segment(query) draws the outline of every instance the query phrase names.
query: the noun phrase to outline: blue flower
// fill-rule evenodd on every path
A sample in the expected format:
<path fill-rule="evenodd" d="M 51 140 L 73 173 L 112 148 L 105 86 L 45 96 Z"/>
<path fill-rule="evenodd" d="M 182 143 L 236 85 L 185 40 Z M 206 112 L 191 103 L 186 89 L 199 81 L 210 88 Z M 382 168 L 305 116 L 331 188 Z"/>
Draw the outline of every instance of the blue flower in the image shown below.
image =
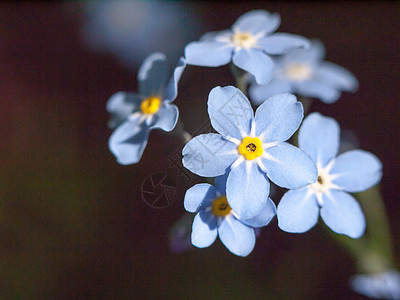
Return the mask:
<path fill-rule="evenodd" d="M 265 85 L 260 85 L 255 82 L 249 89 L 250 98 L 256 105 L 261 104 L 264 100 L 277 93 L 282 93 L 287 92 L 296 94 L 307 97 L 319 98 L 326 103 L 332 103 L 338 100 L 342 91 L 354 91 L 358 88 L 358 83 L 354 75 L 345 69 L 335 64 L 323 60 L 325 52 L 324 47 L 320 41 L 312 41 L 311 46 L 307 49 L 292 49 L 285 55 L 274 59 L 275 69 L 275 75 L 273 80 Z"/>
<path fill-rule="evenodd" d="M 234 23 L 231 30 L 207 33 L 201 38 L 199 42 L 192 42 L 185 47 L 185 56 L 188 64 L 201 66 L 216 67 L 224 65 L 232 61 L 234 65 L 254 75 L 258 84 L 266 84 L 272 79 L 273 73 L 273 62 L 268 54 L 272 55 L 281 54 L 294 47 L 308 47 L 309 43 L 307 39 L 293 34 L 282 33 L 270 34 L 280 26 L 280 18 L 279 14 L 274 14 L 261 10 L 255 10 L 244 14 Z"/>
<path fill-rule="evenodd" d="M 289 188 L 298 188 L 314 182 L 317 178 L 317 170 L 314 162 L 305 152 L 285 142 L 298 129 L 303 117 L 303 107 L 292 94 L 281 94 L 273 96 L 257 109 L 255 116 L 249 101 L 238 88 L 230 86 L 226 87 L 216 87 L 210 92 L 208 102 L 208 111 L 213 128 L 220 134 L 211 133 L 199 135 L 188 142 L 183 149 L 183 165 L 195 174 L 206 177 L 213 177 L 222 175 L 229 171 L 226 194 L 230 206 L 236 212 L 240 219 L 249 219 L 258 214 L 267 203 L 270 186 L 268 178 L 279 186 Z"/>
<path fill-rule="evenodd" d="M 362 274 L 354 276 L 351 281 L 351 285 L 354 290 L 359 293 L 368 297 L 379 299 L 394 299 L 392 300 L 400 299 L 400 273 L 396 270 L 389 270 L 374 274 Z"/>
<path fill-rule="evenodd" d="M 178 108 L 170 103 L 177 97 L 177 84 L 186 65 L 184 58 L 180 59 L 171 79 L 167 83 L 167 66 L 165 54 L 160 53 L 152 53 L 143 63 L 138 73 L 139 90 L 139 94 L 123 92 L 119 92 L 113 95 L 108 101 L 106 107 L 107 111 L 113 115 L 109 123 L 110 127 L 117 127 L 109 139 L 109 147 L 111 151 L 115 156 L 120 164 L 126 165 L 137 163 L 140 159 L 146 146 L 150 130 L 157 128 L 167 131 L 171 131 L 175 126 L 179 115 Z"/>
<path fill-rule="evenodd" d="M 254 227 L 259 227 L 266 226 L 276 214 L 276 210 L 275 205 L 269 197 L 265 205 L 257 216 L 245 221 L 239 218 L 229 205 L 225 194 L 227 175 L 223 175 L 215 178 L 215 187 L 206 183 L 196 185 L 190 188 L 186 193 L 184 201 L 185 209 L 190 212 L 197 213 L 193 222 L 191 238 L 192 244 L 197 247 L 202 248 L 210 246 L 215 240 L 218 234 L 223 244 L 234 254 L 240 256 L 247 256 L 254 248 L 256 237 Z"/>
<path fill-rule="evenodd" d="M 289 191 L 285 193 L 277 208 L 278 226 L 285 231 L 299 233 L 305 232 L 314 226 L 318 220 L 319 213 L 327 226 L 337 233 L 348 235 L 352 238 L 358 238 L 363 235 L 366 225 L 364 215 L 359 204 L 348 192 L 358 192 L 366 190 L 379 182 L 382 174 L 382 166 L 380 161 L 371 153 L 357 149 L 348 151 L 337 156 L 339 147 L 340 127 L 334 119 L 322 116 L 318 113 L 311 113 L 304 121 L 299 133 L 299 146 L 313 158 L 317 165 L 318 171 L 318 177 L 317 181 L 306 187 Z"/>

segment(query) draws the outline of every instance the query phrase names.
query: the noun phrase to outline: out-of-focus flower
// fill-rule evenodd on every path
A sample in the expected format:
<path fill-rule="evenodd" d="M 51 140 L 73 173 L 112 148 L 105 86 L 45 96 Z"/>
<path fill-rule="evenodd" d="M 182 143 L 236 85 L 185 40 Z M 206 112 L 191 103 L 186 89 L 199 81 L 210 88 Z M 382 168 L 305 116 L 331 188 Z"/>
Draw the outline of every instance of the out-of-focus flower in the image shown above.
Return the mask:
<path fill-rule="evenodd" d="M 197 213 L 193 222 L 191 238 L 192 244 L 197 247 L 202 248 L 210 246 L 215 240 L 218 234 L 220 239 L 230 252 L 239 256 L 247 256 L 254 248 L 256 236 L 254 227 L 262 227 L 267 225 L 276 214 L 275 203 L 268 197 L 266 203 L 258 215 L 246 221 L 240 219 L 228 204 L 226 196 L 226 185 L 227 175 L 223 175 L 215 178 L 215 187 L 206 183 L 196 185 L 190 188 L 186 193 L 184 201 L 185 209 L 190 212 Z"/>
<path fill-rule="evenodd" d="M 308 49 L 293 49 L 283 56 L 274 58 L 275 72 L 274 78 L 267 85 L 260 85 L 255 81 L 249 89 L 250 98 L 257 106 L 274 94 L 287 92 L 297 94 L 301 96 L 317 98 L 326 103 L 332 103 L 338 100 L 342 91 L 355 91 L 359 85 L 354 75 L 344 68 L 329 62 L 323 61 L 325 54 L 325 49 L 321 42 L 314 40 Z"/>
<path fill-rule="evenodd" d="M 172 61 L 177 61 L 181 54 L 185 44 L 200 32 L 201 23 L 196 14 L 192 13 L 189 6 L 181 2 L 114 0 L 112 1 L 87 1 L 84 5 L 85 12 L 82 36 L 83 42 L 95 51 L 112 53 L 119 59 L 124 66 L 136 69 L 143 60 L 151 53 L 158 51 L 165 53 Z"/>
<path fill-rule="evenodd" d="M 318 180 L 304 188 L 287 191 L 282 198 L 277 209 L 278 226 L 285 231 L 297 233 L 305 232 L 314 226 L 318 220 L 319 213 L 327 226 L 337 233 L 347 235 L 354 239 L 362 236 L 366 227 L 364 215 L 359 204 L 348 192 L 360 192 L 368 189 L 380 181 L 382 173 L 382 164 L 373 154 L 359 149 L 351 150 L 337 156 L 339 147 L 340 133 L 339 125 L 334 119 L 325 117 L 318 113 L 311 113 L 304 121 L 299 131 L 299 147 L 311 156 L 317 165 L 318 171 Z"/>
<path fill-rule="evenodd" d="M 372 298 L 381 299 L 391 299 L 396 300 L 400 299 L 400 273 L 396 270 L 389 270 L 374 274 L 363 274 L 355 275 L 350 281 L 351 286 L 353 290 L 361 294 Z"/>
<path fill-rule="evenodd" d="M 254 75 L 256 80 L 260 84 L 267 84 L 272 78 L 274 65 L 272 60 L 269 55 L 284 54 L 288 49 L 299 47 L 306 47 L 310 44 L 307 39 L 296 35 L 284 33 L 279 33 L 271 34 L 280 26 L 280 18 L 279 14 L 274 14 L 261 10 L 254 10 L 246 13 L 240 17 L 233 25 L 231 30 L 207 33 L 197 42 L 189 43 L 185 48 L 185 57 L 189 65 L 216 67 L 227 64 L 231 61 L 238 67 Z"/>
<path fill-rule="evenodd" d="M 168 75 L 166 58 L 164 54 L 160 53 L 152 53 L 143 63 L 138 74 L 139 90 L 139 94 L 123 92 L 119 92 L 113 95 L 107 103 L 106 108 L 112 115 L 109 125 L 112 127 L 117 127 L 109 139 L 109 147 L 111 151 L 115 156 L 120 164 L 126 165 L 136 163 L 140 160 L 147 143 L 150 130 L 159 128 L 165 131 L 170 131 L 175 127 L 178 117 L 179 112 L 177 107 L 170 103 L 177 97 L 177 85 L 186 64 L 183 58 L 180 59 L 171 79 L 167 82 Z"/>
<path fill-rule="evenodd" d="M 279 186 L 287 188 L 300 188 L 317 180 L 317 170 L 314 162 L 305 152 L 285 142 L 298 129 L 303 117 L 303 108 L 301 103 L 297 101 L 295 96 L 288 94 L 281 94 L 273 96 L 257 109 L 255 116 L 249 101 L 238 88 L 230 86 L 225 87 L 216 87 L 210 92 L 208 102 L 208 111 L 212 126 L 219 134 L 212 133 L 199 135 L 188 142 L 183 149 L 183 165 L 195 174 L 206 177 L 213 177 L 222 175 L 229 171 L 226 194 L 229 205 L 243 221 L 258 215 L 268 201 L 270 185 L 268 178 Z"/>

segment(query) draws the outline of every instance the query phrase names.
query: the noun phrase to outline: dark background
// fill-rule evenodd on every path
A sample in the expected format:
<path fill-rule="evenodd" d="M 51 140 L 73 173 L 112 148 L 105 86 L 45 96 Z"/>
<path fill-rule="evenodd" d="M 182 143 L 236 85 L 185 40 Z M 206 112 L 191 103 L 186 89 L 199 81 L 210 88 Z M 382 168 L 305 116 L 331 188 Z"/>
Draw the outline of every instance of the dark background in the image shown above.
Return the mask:
<path fill-rule="evenodd" d="M 143 58 L 139 56 L 128 64 L 109 51 L 101 51 L 87 44 L 89 38 L 85 29 L 93 12 L 85 2 L 28 3 L 2 2 L 0 9 L 0 299 L 72 299 L 187 298 L 308 299 L 313 298 L 336 299 L 363 299 L 349 289 L 348 278 L 357 272 L 353 259 L 319 226 L 302 235 L 290 234 L 279 231 L 276 220 L 262 230 L 253 253 L 248 258 L 239 258 L 227 251 L 219 241 L 206 249 L 190 249 L 182 253 L 175 253 L 169 248 L 168 233 L 171 227 L 184 213 L 182 200 L 185 190 L 199 180 L 186 181 L 168 161 L 183 144 L 179 139 L 161 131 L 153 131 L 142 159 L 137 165 L 123 166 L 117 164 L 107 145 L 111 131 L 106 125 L 109 117 L 105 109 L 107 99 L 117 91 L 136 91 L 136 71 Z M 171 67 L 183 52 L 183 46 L 206 32 L 229 28 L 240 15 L 249 10 L 259 8 L 280 13 L 283 20 L 279 30 L 322 40 L 327 47 L 327 60 L 340 64 L 353 72 L 361 84 L 356 94 L 345 93 L 337 103 L 330 106 L 316 100 L 310 109 L 336 118 L 343 129 L 350 129 L 358 136 L 360 148 L 373 152 L 383 161 L 384 172 L 381 188 L 393 236 L 396 259 L 400 257 L 400 218 L 399 197 L 400 157 L 399 52 L 400 5 L 396 2 L 347 2 L 263 2 L 243 4 L 229 3 L 165 3 L 161 6 L 185 11 L 173 18 L 175 28 L 187 31 L 179 39 L 170 32 L 159 37 L 148 34 L 151 51 L 161 50 L 169 53 Z M 209 91 L 216 85 L 235 84 L 227 68 L 204 68 L 189 66 L 183 75 L 176 102 L 187 130 L 193 134 L 207 121 L 206 102 Z M 138 196 L 143 179 L 156 172 L 166 172 L 175 180 L 178 188 L 176 201 L 166 209 L 152 209 Z M 164 11 L 154 3 L 154 9 L 142 16 L 146 22 L 158 24 L 158 15 Z M 137 28 L 146 38 L 148 27 L 139 24 Z M 100 33 L 95 33 L 100 40 L 105 36 Z M 132 48 L 144 46 L 137 43 Z"/>

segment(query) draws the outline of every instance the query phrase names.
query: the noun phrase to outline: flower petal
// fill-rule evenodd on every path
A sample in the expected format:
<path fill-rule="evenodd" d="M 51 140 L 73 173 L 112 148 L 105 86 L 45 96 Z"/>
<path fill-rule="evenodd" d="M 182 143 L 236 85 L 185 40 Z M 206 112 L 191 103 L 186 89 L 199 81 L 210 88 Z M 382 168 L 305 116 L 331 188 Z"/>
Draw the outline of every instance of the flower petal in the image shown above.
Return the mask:
<path fill-rule="evenodd" d="M 299 132 L 298 140 L 299 142 L 299 147 L 312 157 L 316 163 L 322 167 L 324 167 L 338 154 L 340 139 L 340 128 L 337 122 L 333 118 L 325 117 L 318 113 L 312 113 L 305 118 Z"/>
<path fill-rule="evenodd" d="M 232 253 L 239 256 L 246 256 L 251 253 L 255 245 L 255 236 L 254 229 L 247 226 L 232 216 L 229 216 L 223 219 L 218 229 L 218 233 L 221 241 L 228 249 Z"/>
<path fill-rule="evenodd" d="M 255 120 L 256 136 L 260 138 L 265 143 L 279 141 L 277 142 L 285 141 L 290 138 L 300 125 L 303 117 L 303 107 L 301 103 L 297 101 L 296 97 L 291 94 L 286 93 L 275 95 L 266 100 L 263 104 L 258 107 L 255 114 Z"/>
<path fill-rule="evenodd" d="M 145 59 L 140 68 L 138 73 L 139 91 L 141 95 L 146 97 L 153 96 L 162 96 L 162 91 L 167 80 L 168 72 L 166 56 L 162 53 L 157 53 L 152 54 Z"/>
<path fill-rule="evenodd" d="M 325 48 L 322 42 L 315 39 L 311 41 L 310 45 L 307 49 L 303 48 L 295 48 L 290 50 L 287 54 L 283 56 L 282 64 L 286 65 L 293 62 L 301 63 L 305 63 L 309 65 L 314 66 L 320 63 L 320 61 L 324 59 L 325 55 Z"/>
<path fill-rule="evenodd" d="M 212 214 L 201 211 L 195 217 L 193 222 L 192 229 L 191 240 L 193 245 L 200 248 L 204 248 L 210 246 L 214 242 L 216 238 L 218 233 L 217 227 L 215 224 L 216 218 Z"/>
<path fill-rule="evenodd" d="M 349 91 L 353 91 L 357 90 L 358 86 L 358 82 L 355 76 L 350 72 L 344 68 L 338 65 L 328 62 L 323 62 L 314 72 L 314 76 L 320 81 L 328 85 L 340 90 Z"/>
<path fill-rule="evenodd" d="M 314 162 L 304 151 L 285 142 L 283 142 L 272 147 L 265 149 L 261 159 L 267 171 L 267 177 L 276 184 L 281 187 L 292 189 L 300 188 L 306 185 L 313 183 L 317 180 L 318 173 L 317 168 Z"/>
<path fill-rule="evenodd" d="M 351 280 L 351 284 L 353 289 L 357 292 L 368 297 L 378 299 L 400 299 L 400 273 L 394 269 L 390 269 L 379 273 L 371 274 L 361 274 L 354 276 Z"/>
<path fill-rule="evenodd" d="M 380 161 L 376 156 L 369 152 L 357 149 L 348 151 L 338 156 L 331 170 L 330 174 L 340 175 L 332 181 L 344 190 L 350 192 L 360 192 L 368 189 L 375 185 L 380 181 L 382 174 L 382 165 Z"/>
<path fill-rule="evenodd" d="M 216 67 L 224 65 L 230 62 L 232 57 L 233 47 L 226 43 L 220 42 L 213 40 L 208 39 L 203 41 L 197 42 L 192 42 L 188 44 L 185 48 L 185 56 L 187 64 L 192 65 L 212 67 Z"/>
<path fill-rule="evenodd" d="M 200 176 L 207 177 L 213 177 L 225 174 L 229 169 L 232 164 L 238 157 L 236 146 L 234 143 L 228 141 L 218 134 L 211 133 L 207 134 L 203 134 L 196 137 L 189 141 L 182 150 L 183 158 L 182 162 L 184 166 L 192 172 Z"/>
<path fill-rule="evenodd" d="M 290 49 L 302 47 L 303 48 L 309 48 L 310 44 L 309 40 L 303 37 L 297 35 L 285 33 L 277 33 L 272 35 L 265 37 L 260 38 L 257 43 L 266 53 L 273 55 L 278 55 L 286 53 Z"/>
<path fill-rule="evenodd" d="M 364 215 L 360 206 L 356 200 L 350 195 L 344 192 L 330 189 L 328 193 L 323 194 L 323 205 L 320 212 L 323 220 L 327 226 L 337 233 L 346 235 L 352 238 L 358 238 L 362 236 L 366 227 L 366 223 Z"/>
<path fill-rule="evenodd" d="M 244 70 L 248 72 L 254 76 L 258 84 L 266 84 L 272 80 L 274 73 L 274 64 L 271 58 L 266 54 L 260 50 L 255 48 L 247 50 L 242 49 L 235 53 L 232 60 L 233 64 Z"/>
<path fill-rule="evenodd" d="M 184 206 L 187 211 L 192 212 L 197 212 L 201 207 L 206 206 L 212 203 L 210 202 L 216 198 L 216 192 L 215 187 L 207 183 L 201 183 L 195 185 L 186 191 L 184 199 Z"/>
<path fill-rule="evenodd" d="M 280 23 L 280 15 L 277 13 L 270 13 L 266 11 L 262 10 L 255 10 L 248 12 L 239 17 L 232 27 L 234 31 L 247 32 L 252 34 L 256 34 L 261 33 L 266 34 L 275 31 L 279 27 Z"/>
<path fill-rule="evenodd" d="M 168 132 L 172 130 L 175 126 L 177 122 L 179 116 L 179 112 L 177 106 L 174 105 L 169 103 L 168 101 L 164 101 L 158 112 L 154 115 L 154 122 L 150 128 L 151 129 L 153 129 L 158 128 Z"/>
<path fill-rule="evenodd" d="M 109 147 L 111 151 L 117 159 L 118 163 L 123 165 L 127 165 L 137 163 L 141 159 L 142 155 L 147 143 L 149 133 L 149 129 L 145 122 L 140 123 L 140 116 L 132 119 L 129 119 L 123 123 L 114 131 L 110 137 L 109 142 Z"/>
<path fill-rule="evenodd" d="M 215 187 L 217 191 L 220 195 L 226 195 L 226 184 L 229 173 L 230 172 L 228 172 L 223 175 L 219 176 L 218 175 L 215 179 Z"/>
<path fill-rule="evenodd" d="M 109 122 L 109 128 L 115 128 L 128 118 L 135 110 L 137 110 L 140 105 L 142 98 L 138 95 L 133 93 L 123 92 L 117 92 L 111 96 L 106 105 L 106 109 L 112 116 Z"/>
<path fill-rule="evenodd" d="M 293 233 L 302 233 L 307 231 L 317 224 L 319 213 L 319 208 L 315 194 L 307 187 L 297 190 L 290 190 L 284 194 L 277 207 L 277 216 L 279 228 L 285 231 Z"/>
<path fill-rule="evenodd" d="M 288 93 L 292 92 L 291 81 L 278 79 L 274 79 L 265 85 L 259 85 L 255 83 L 251 85 L 248 92 L 251 100 L 254 105 L 259 105 L 265 102 L 269 98 L 276 94 L 284 93 Z"/>
<path fill-rule="evenodd" d="M 250 219 L 245 220 L 241 220 L 243 223 L 249 226 L 254 227 L 262 227 L 268 225 L 269 223 L 276 214 L 276 207 L 273 201 L 269 198 L 266 204 L 262 209 L 261 212 L 254 217 Z"/>
<path fill-rule="evenodd" d="M 261 212 L 268 200 L 270 185 L 266 176 L 255 162 L 249 161 L 245 161 L 240 164 L 231 170 L 228 177 L 226 193 L 228 202 L 231 207 L 239 217 L 241 219 L 246 220 L 252 218 Z"/>
<path fill-rule="evenodd" d="M 312 81 L 301 81 L 297 82 L 293 82 L 293 88 L 294 92 L 302 96 L 315 98 L 319 99 L 328 104 L 336 102 L 339 98 L 341 94 L 338 90 L 322 82 Z"/>
<path fill-rule="evenodd" d="M 169 82 L 168 83 L 164 92 L 164 99 L 172 102 L 177 97 L 178 91 L 178 83 L 184 70 L 186 66 L 186 62 L 184 58 L 182 56 L 179 60 L 177 65 Z"/>
<path fill-rule="evenodd" d="M 211 90 L 208 100 L 208 111 L 213 128 L 223 136 L 226 137 L 232 137 L 240 140 L 244 137 L 250 135 L 251 125 L 255 115 L 249 101 L 243 93 L 238 89 L 232 86 L 222 87 L 217 86 Z"/>

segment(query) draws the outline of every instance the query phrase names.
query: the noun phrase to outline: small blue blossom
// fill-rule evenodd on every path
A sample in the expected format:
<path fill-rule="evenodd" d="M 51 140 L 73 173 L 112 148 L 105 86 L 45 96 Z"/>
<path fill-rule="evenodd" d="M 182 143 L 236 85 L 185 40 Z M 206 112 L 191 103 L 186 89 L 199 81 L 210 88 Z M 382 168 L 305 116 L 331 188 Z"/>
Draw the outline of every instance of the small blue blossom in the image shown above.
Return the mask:
<path fill-rule="evenodd" d="M 268 178 L 279 186 L 287 188 L 300 188 L 317 180 L 317 170 L 314 162 L 305 152 L 285 142 L 298 129 L 303 117 L 303 105 L 297 101 L 295 96 L 288 94 L 281 94 L 273 96 L 257 109 L 255 116 L 249 101 L 238 88 L 230 86 L 226 87 L 216 87 L 210 92 L 208 102 L 208 111 L 212 126 L 219 134 L 212 133 L 199 135 L 188 142 L 183 149 L 183 165 L 192 172 L 198 175 L 206 177 L 213 177 L 222 175 L 229 171 L 226 193 L 229 205 L 241 219 L 246 220 L 258 215 L 268 201 L 270 186 Z"/>
<path fill-rule="evenodd" d="M 347 91 L 351 92 L 356 90 L 358 86 L 358 82 L 354 75 L 347 70 L 335 64 L 329 62 L 323 61 L 325 54 L 325 49 L 321 42 L 314 40 L 308 49 L 293 49 L 283 56 L 274 58 L 275 71 L 275 75 L 272 81 L 265 85 L 260 85 L 255 81 L 249 89 L 250 98 L 256 105 L 261 104 L 264 100 L 277 93 L 283 93 L 285 92 L 297 94 L 301 96 L 317 98 L 326 103 L 332 103 L 338 100 L 342 91 Z"/>
<path fill-rule="evenodd" d="M 299 131 L 299 146 L 314 159 L 318 169 L 318 179 L 312 184 L 300 189 L 294 189 L 285 193 L 280 202 L 277 209 L 278 226 L 283 230 L 288 232 L 301 233 L 307 231 L 317 223 L 319 214 L 327 226 L 337 233 L 346 235 L 352 238 L 358 238 L 362 236 L 365 230 L 366 224 L 364 215 L 358 202 L 348 193 L 360 192 L 368 189 L 380 181 L 382 173 L 382 164 L 372 153 L 357 149 L 348 151 L 337 156 L 339 147 L 340 129 L 338 124 L 334 119 L 322 116 L 318 113 L 311 113 L 304 121 Z"/>
<path fill-rule="evenodd" d="M 246 13 L 240 17 L 233 25 L 231 30 L 207 33 L 197 42 L 189 43 L 185 48 L 185 57 L 188 64 L 201 66 L 216 67 L 224 65 L 232 61 L 234 65 L 254 75 L 256 80 L 260 84 L 267 84 L 272 78 L 274 65 L 272 60 L 269 55 L 283 54 L 289 49 L 297 47 L 308 47 L 309 43 L 307 39 L 293 34 L 281 33 L 271 34 L 280 26 L 280 16 L 276 13 L 271 13 L 261 10 L 254 10 Z"/>
<path fill-rule="evenodd" d="M 380 299 L 391 299 L 396 300 L 400 299 L 400 273 L 396 270 L 389 270 L 374 274 L 362 274 L 354 276 L 351 281 L 351 285 L 354 291 L 371 298 Z"/>
<path fill-rule="evenodd" d="M 178 118 L 179 112 L 177 107 L 170 103 L 177 97 L 177 84 L 186 65 L 184 58 L 180 59 L 171 79 L 167 83 L 167 64 L 165 55 L 161 53 L 152 53 L 143 63 L 138 73 L 139 90 L 139 94 L 123 92 L 119 92 L 113 95 L 108 101 L 106 107 L 107 111 L 113 115 L 108 125 L 113 128 L 117 127 L 109 139 L 109 147 L 119 163 L 125 165 L 137 163 L 140 159 L 146 146 L 149 134 L 152 129 L 159 128 L 165 131 L 171 131 L 175 126 Z"/>
<path fill-rule="evenodd" d="M 223 244 L 227 247 L 229 251 L 238 256 L 247 256 L 254 248 L 256 236 L 254 228 L 259 227 L 266 226 L 276 214 L 276 210 L 275 205 L 269 197 L 265 205 L 257 216 L 245 221 L 239 218 L 229 205 L 225 194 L 227 175 L 223 175 L 215 178 L 215 187 L 206 183 L 196 185 L 190 188 L 186 193 L 184 201 L 185 209 L 190 212 L 197 213 L 193 222 L 191 238 L 192 244 L 197 247 L 202 248 L 210 246 L 215 240 L 218 234 Z"/>

